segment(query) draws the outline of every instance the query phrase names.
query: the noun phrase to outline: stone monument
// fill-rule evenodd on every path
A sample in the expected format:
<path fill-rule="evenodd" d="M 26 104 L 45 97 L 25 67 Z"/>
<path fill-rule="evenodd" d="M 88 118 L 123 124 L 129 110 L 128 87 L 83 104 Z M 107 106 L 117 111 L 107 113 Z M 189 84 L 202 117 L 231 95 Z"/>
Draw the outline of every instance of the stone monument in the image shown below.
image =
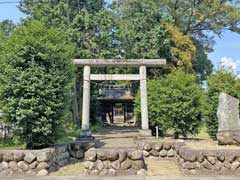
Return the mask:
<path fill-rule="evenodd" d="M 217 139 L 219 144 L 222 145 L 231 145 L 235 144 L 236 145 L 240 145 L 240 128 L 239 109 L 239 100 L 225 93 L 220 93 L 219 98 L 219 104 L 217 113 L 218 121 L 218 128 Z"/>

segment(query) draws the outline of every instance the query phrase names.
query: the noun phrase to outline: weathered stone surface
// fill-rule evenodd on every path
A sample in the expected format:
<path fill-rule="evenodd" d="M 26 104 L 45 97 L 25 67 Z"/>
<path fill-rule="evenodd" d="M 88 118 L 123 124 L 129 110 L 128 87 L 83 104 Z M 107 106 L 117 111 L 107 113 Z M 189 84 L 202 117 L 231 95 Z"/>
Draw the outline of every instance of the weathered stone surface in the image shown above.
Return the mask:
<path fill-rule="evenodd" d="M 240 164 L 240 162 L 236 161 L 234 162 L 233 162 L 231 166 L 231 170 L 235 170 L 239 168 Z"/>
<path fill-rule="evenodd" d="M 117 160 L 119 157 L 119 156 L 118 152 L 117 152 L 113 150 L 109 151 L 107 151 L 106 154 L 108 160 L 113 161 Z"/>
<path fill-rule="evenodd" d="M 107 161 L 109 160 L 103 162 L 106 169 L 110 169 L 111 167 L 111 161 Z"/>
<path fill-rule="evenodd" d="M 1 171 L 0 172 L 0 177 L 5 177 L 9 175 L 10 173 L 10 169 L 5 169 Z"/>
<path fill-rule="evenodd" d="M 31 169 L 35 169 L 37 166 L 38 162 L 37 161 L 35 161 L 33 162 L 29 165 L 30 170 Z"/>
<path fill-rule="evenodd" d="M 28 170 L 28 164 L 24 161 L 19 161 L 21 162 L 17 162 L 19 163 L 17 164 L 19 168 L 20 168 L 25 171 Z"/>
<path fill-rule="evenodd" d="M 207 158 L 208 162 L 210 162 L 213 166 L 216 162 L 216 158 L 213 156 L 207 156 Z"/>
<path fill-rule="evenodd" d="M 220 93 L 219 98 L 219 104 L 217 113 L 218 119 L 218 130 L 217 137 L 219 144 L 223 145 L 232 144 L 240 144 L 240 128 L 239 109 L 239 100 L 225 93 Z"/>
<path fill-rule="evenodd" d="M 142 170 L 137 171 L 137 175 L 143 176 L 147 176 L 147 171 L 144 169 L 140 169 Z"/>
<path fill-rule="evenodd" d="M 205 169 L 209 170 L 213 169 L 212 168 L 211 162 L 210 164 L 209 162 L 205 160 L 202 164 Z"/>
<path fill-rule="evenodd" d="M 98 176 L 99 175 L 99 171 L 97 170 L 92 170 L 90 175 L 93 176 Z"/>
<path fill-rule="evenodd" d="M 184 149 L 186 150 L 180 152 L 180 154 L 183 159 L 187 161 L 193 162 L 197 160 L 197 157 L 195 152 L 191 150 L 187 149 L 188 150 Z"/>
<path fill-rule="evenodd" d="M 223 165 L 222 163 L 218 161 L 218 163 L 217 161 L 214 167 L 215 172 L 216 171 L 220 171 L 222 169 Z"/>
<path fill-rule="evenodd" d="M 220 162 L 224 162 L 225 158 L 224 152 L 220 151 L 216 153 L 217 157 L 217 158 Z"/>
<path fill-rule="evenodd" d="M 132 168 L 135 170 L 139 170 L 143 168 L 144 168 L 144 162 L 141 160 L 136 160 L 138 161 L 133 161 L 132 164 Z"/>
<path fill-rule="evenodd" d="M 148 151 L 144 150 L 143 151 L 143 156 L 145 157 L 149 157 L 150 155 L 150 153 Z"/>
<path fill-rule="evenodd" d="M 84 154 L 85 154 L 83 150 L 78 150 L 75 155 L 76 158 L 79 159 L 80 159 L 84 158 Z"/>
<path fill-rule="evenodd" d="M 108 169 L 104 169 L 100 172 L 99 176 L 106 176 L 108 172 Z"/>
<path fill-rule="evenodd" d="M 24 161 L 28 162 L 29 164 L 33 162 L 35 159 L 36 161 L 36 157 L 33 153 L 29 152 L 27 153 L 26 154 L 24 158 Z"/>
<path fill-rule="evenodd" d="M 195 169 L 196 167 L 195 163 L 191 162 L 187 162 L 183 163 L 183 168 L 186 169 L 190 170 L 191 169 Z"/>
<path fill-rule="evenodd" d="M 167 152 L 167 156 L 170 157 L 174 157 L 175 153 L 176 152 L 172 149 L 171 149 Z"/>
<path fill-rule="evenodd" d="M 172 146 L 172 144 L 168 142 L 167 142 L 163 144 L 163 149 L 168 150 L 170 150 Z"/>
<path fill-rule="evenodd" d="M 9 161 L 9 166 L 13 171 L 17 171 L 18 167 L 18 166 L 16 161 L 11 161 L 10 163 Z"/>
<path fill-rule="evenodd" d="M 143 158 L 143 154 L 141 150 L 135 150 L 137 151 L 133 151 L 128 153 L 128 157 L 133 160 L 139 160 Z"/>
<path fill-rule="evenodd" d="M 149 151 L 150 155 L 157 157 L 159 156 L 159 151 L 158 151 L 154 149 L 153 148 L 150 152 Z"/>
<path fill-rule="evenodd" d="M 37 174 L 37 176 L 47 176 L 48 175 L 48 171 L 45 169 L 40 170 Z"/>
<path fill-rule="evenodd" d="M 161 158 L 162 157 L 163 158 L 167 156 L 167 151 L 163 149 L 164 150 L 161 150 L 159 154 Z"/>
<path fill-rule="evenodd" d="M 91 170 L 95 168 L 95 166 L 94 162 L 90 161 L 86 161 L 85 163 L 84 161 L 84 165 L 85 169 L 87 169 Z"/>
<path fill-rule="evenodd" d="M 104 151 L 98 151 L 97 154 L 97 158 L 103 161 L 107 160 L 106 152 Z"/>
<path fill-rule="evenodd" d="M 9 152 L 5 152 L 3 155 L 3 161 L 9 162 L 14 160 L 13 153 Z"/>
<path fill-rule="evenodd" d="M 120 162 L 121 164 L 125 159 L 126 161 L 127 156 L 127 152 L 123 151 L 121 152 L 119 152 L 119 159 L 118 159 Z"/>
<path fill-rule="evenodd" d="M 116 170 L 114 169 L 109 169 L 108 171 L 108 175 L 111 176 L 116 176 Z"/>
<path fill-rule="evenodd" d="M 153 147 L 154 150 L 159 151 L 163 148 L 163 144 L 161 143 L 156 143 Z"/>
<path fill-rule="evenodd" d="M 96 169 L 100 171 L 102 171 L 104 168 L 104 164 L 101 160 L 97 160 L 96 163 Z"/>
<path fill-rule="evenodd" d="M 37 161 L 42 162 L 44 162 L 45 160 L 45 162 L 50 160 L 51 158 L 51 153 L 47 151 L 46 152 L 42 151 L 44 152 L 39 152 L 37 155 Z"/>
<path fill-rule="evenodd" d="M 151 144 L 149 143 L 144 143 L 143 148 L 144 150 L 149 151 L 152 149 Z"/>
<path fill-rule="evenodd" d="M 37 168 L 38 170 L 47 169 L 50 167 L 49 163 L 45 162 L 40 162 L 37 166 Z"/>
<path fill-rule="evenodd" d="M 9 166 L 10 165 L 6 162 L 4 161 L 0 163 L 0 171 L 7 169 Z"/>
<path fill-rule="evenodd" d="M 14 161 L 18 161 L 16 162 L 22 161 L 24 157 L 24 153 L 22 152 L 16 152 L 13 154 L 14 160 Z"/>
<path fill-rule="evenodd" d="M 35 176 L 36 174 L 36 172 L 31 169 L 25 172 L 25 176 Z"/>
<path fill-rule="evenodd" d="M 85 160 L 87 161 L 91 161 L 95 162 L 97 157 L 97 155 L 95 151 L 96 150 L 87 150 L 89 151 L 85 152 Z"/>
<path fill-rule="evenodd" d="M 111 166 L 112 168 L 117 170 L 120 169 L 121 165 L 120 161 L 118 160 L 117 160 L 113 162 L 112 161 Z"/>
<path fill-rule="evenodd" d="M 121 168 L 121 169 L 126 170 L 131 168 L 132 164 L 132 162 L 131 161 L 127 159 L 127 161 L 126 159 L 123 163 L 122 161 Z"/>

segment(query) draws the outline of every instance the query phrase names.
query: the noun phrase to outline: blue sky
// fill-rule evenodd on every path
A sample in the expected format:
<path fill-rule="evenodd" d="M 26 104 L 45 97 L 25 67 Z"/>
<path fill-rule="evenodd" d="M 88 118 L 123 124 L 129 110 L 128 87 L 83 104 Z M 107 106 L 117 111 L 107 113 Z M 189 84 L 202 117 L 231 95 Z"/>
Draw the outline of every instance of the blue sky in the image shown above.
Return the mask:
<path fill-rule="evenodd" d="M 209 57 L 212 61 L 216 68 L 218 67 L 220 63 L 226 66 L 229 66 L 236 72 L 240 71 L 240 35 L 232 32 L 227 31 L 225 31 L 222 38 L 217 38 L 219 37 L 215 37 L 216 43 L 214 47 L 214 52 L 209 54 Z M 11 4 L 0 4 L 0 21 L 4 20 L 5 19 L 10 19 L 17 23 L 21 17 L 24 17 L 24 14 L 21 13 L 16 6 L 17 4 L 13 3 Z M 10 2 L 18 2 L 18 0 L 13 0 Z M 5 1 L 7 0 L 0 0 L 0 3 Z"/>

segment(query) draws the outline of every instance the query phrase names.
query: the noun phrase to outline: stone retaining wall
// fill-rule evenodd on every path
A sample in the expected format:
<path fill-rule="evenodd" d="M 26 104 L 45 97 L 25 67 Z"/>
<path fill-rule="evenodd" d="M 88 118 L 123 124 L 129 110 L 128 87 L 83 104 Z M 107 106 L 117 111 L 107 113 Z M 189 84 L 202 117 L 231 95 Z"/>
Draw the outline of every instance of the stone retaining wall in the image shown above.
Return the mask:
<path fill-rule="evenodd" d="M 106 149 L 100 148 L 102 149 L 91 149 L 85 153 L 85 175 L 100 176 L 106 176 L 127 175 L 135 175 L 146 172 L 144 171 L 145 167 L 143 154 L 142 150 L 138 150 L 137 148 L 112 148 Z"/>
<path fill-rule="evenodd" d="M 171 159 L 176 161 L 181 169 L 185 174 L 192 174 L 192 175 L 196 174 L 217 175 L 234 175 L 232 174 L 240 175 L 240 150 L 196 150 L 186 146 L 184 142 L 140 142 L 139 147 L 143 152 L 145 158 L 153 157 L 163 159 Z"/>
<path fill-rule="evenodd" d="M 72 162 L 77 162 L 84 158 L 84 153 L 90 148 L 94 147 L 94 143 L 90 142 L 74 142 L 67 144 L 63 145 L 59 145 L 52 147 L 40 150 L 14 150 L 0 151 L 0 177 L 13 176 L 42 176 L 46 175 L 50 172 L 56 171 L 61 167 Z"/>

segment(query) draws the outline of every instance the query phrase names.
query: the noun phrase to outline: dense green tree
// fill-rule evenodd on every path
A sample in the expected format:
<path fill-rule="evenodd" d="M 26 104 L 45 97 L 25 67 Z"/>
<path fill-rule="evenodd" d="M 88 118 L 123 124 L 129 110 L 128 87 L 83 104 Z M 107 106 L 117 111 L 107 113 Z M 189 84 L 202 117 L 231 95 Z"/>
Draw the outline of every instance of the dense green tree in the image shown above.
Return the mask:
<path fill-rule="evenodd" d="M 217 110 L 219 102 L 219 93 L 224 92 L 231 95 L 235 97 L 239 97 L 240 87 L 238 83 L 239 80 L 236 80 L 236 78 L 234 74 L 230 71 L 225 69 L 220 69 L 213 75 L 208 79 L 208 89 L 206 93 L 206 101 L 203 108 L 203 112 L 208 131 L 208 133 L 214 140 L 216 137 L 216 135 L 218 128 Z"/>
<path fill-rule="evenodd" d="M 62 27 L 69 36 L 71 41 L 75 44 L 77 48 L 77 52 L 76 56 L 83 58 L 110 58 L 114 57 L 119 54 L 116 48 L 117 44 L 113 44 L 112 42 L 115 36 L 115 32 L 114 29 L 115 25 L 115 21 L 113 17 L 113 13 L 106 9 L 106 3 L 102 0 L 77 0 L 73 1 L 59 0 L 55 0 L 47 1 L 49 0 L 38 1 L 26 0 L 22 0 L 20 6 L 20 10 L 28 15 L 29 15 L 28 20 L 32 19 L 41 21 L 48 27 Z"/>
<path fill-rule="evenodd" d="M 119 20 L 119 40 L 121 44 L 122 52 L 122 56 L 126 58 L 167 58 L 168 64 L 175 67 L 183 67 L 189 70 L 192 69 L 192 59 L 195 52 L 195 48 L 192 42 L 188 36 L 184 36 L 177 28 L 170 24 L 168 20 L 161 11 L 161 8 L 156 1 L 148 0 L 143 0 L 141 1 L 135 0 L 127 1 L 122 7 L 122 4 L 116 4 L 116 14 L 118 14 Z"/>
<path fill-rule="evenodd" d="M 7 36 L 11 34 L 14 30 L 16 27 L 16 25 L 10 20 L 5 20 L 1 22 L 0 23 L 0 32 L 1 32 L 5 35 Z"/>
<path fill-rule="evenodd" d="M 28 149 L 45 147 L 55 142 L 62 124 L 61 119 L 68 103 L 67 102 L 71 93 L 71 88 L 73 76 L 73 67 L 71 59 L 74 52 L 73 46 L 61 30 L 52 28 L 46 29 L 44 25 L 38 22 L 32 22 L 22 26 L 18 26 L 16 30 L 0 44 L 0 61 L 1 65 L 0 70 L 0 101 L 4 111 L 8 116 L 8 120 L 13 126 L 14 134 L 19 136 L 22 142 L 26 143 Z"/>
<path fill-rule="evenodd" d="M 176 139 L 180 134 L 186 137 L 188 133 L 192 134 L 196 134 L 201 123 L 201 110 L 200 112 L 202 91 L 196 79 L 196 77 L 192 74 L 186 74 L 180 69 L 169 74 L 165 77 L 158 80 L 152 80 L 148 82 L 148 101 L 149 117 L 150 125 L 153 130 L 155 126 L 158 126 L 163 135 L 168 129 L 174 130 L 175 135 Z M 137 96 L 135 103 L 135 111 L 139 120 L 140 117 L 140 96 Z"/>

